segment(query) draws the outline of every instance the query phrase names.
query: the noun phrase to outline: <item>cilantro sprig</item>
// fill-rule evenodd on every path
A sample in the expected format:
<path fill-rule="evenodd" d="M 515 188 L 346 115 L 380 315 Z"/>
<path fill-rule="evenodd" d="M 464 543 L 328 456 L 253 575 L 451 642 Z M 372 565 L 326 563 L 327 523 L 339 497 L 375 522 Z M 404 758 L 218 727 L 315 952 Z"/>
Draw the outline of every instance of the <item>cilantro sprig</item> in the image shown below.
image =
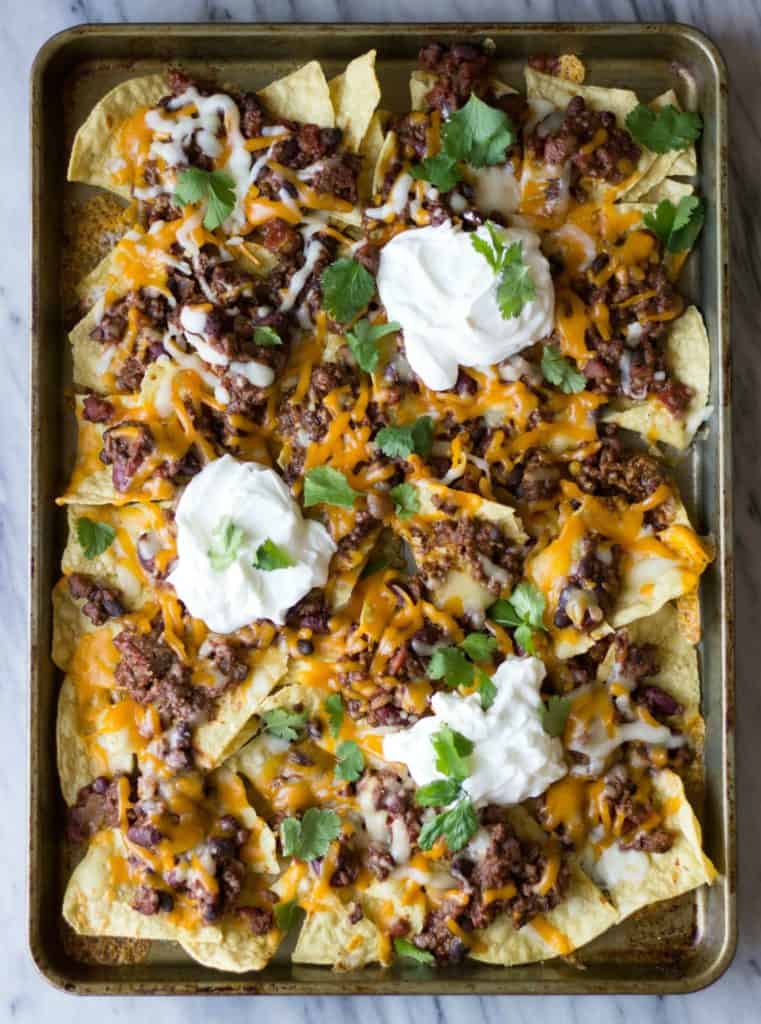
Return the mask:
<path fill-rule="evenodd" d="M 331 734 L 335 739 L 339 734 L 343 723 L 344 715 L 344 707 L 341 695 L 337 693 L 333 693 L 326 698 L 324 702 L 324 707 L 328 717 L 329 729 Z"/>
<path fill-rule="evenodd" d="M 236 525 L 230 517 L 223 517 L 218 524 L 212 534 L 211 543 L 207 553 L 211 565 L 215 572 L 221 572 L 228 568 L 235 561 L 244 540 L 244 532 L 242 528 Z"/>
<path fill-rule="evenodd" d="M 574 394 L 583 391 L 586 385 L 586 378 L 577 368 L 572 361 L 561 354 L 559 348 L 547 344 L 542 352 L 541 368 L 544 378 L 550 383 L 558 387 L 564 394 Z"/>
<path fill-rule="evenodd" d="M 686 148 L 700 136 L 702 129 L 702 117 L 697 113 L 682 111 L 670 104 L 656 111 L 641 103 L 632 109 L 626 118 L 626 126 L 636 142 L 653 152 L 661 154 L 674 150 L 681 150 Z"/>
<path fill-rule="evenodd" d="M 427 672 L 430 679 L 443 680 L 447 688 L 472 687 L 476 682 L 481 702 L 482 708 L 487 711 L 496 697 L 496 689 L 490 677 L 473 663 L 488 660 L 496 649 L 497 643 L 495 638 L 486 633 L 469 633 L 459 646 L 440 646 L 435 649 L 428 663 Z"/>
<path fill-rule="evenodd" d="M 276 738 L 292 742 L 301 738 L 307 721 L 308 715 L 306 711 L 298 712 L 284 708 L 275 708 L 266 712 L 263 717 L 263 729 Z"/>
<path fill-rule="evenodd" d="M 342 323 L 348 323 L 367 307 L 375 292 L 375 279 L 363 265 L 353 258 L 341 258 L 329 265 L 321 274 L 321 283 L 324 305 L 331 317 Z"/>
<path fill-rule="evenodd" d="M 351 330 L 347 332 L 346 337 L 348 345 L 360 368 L 368 373 L 373 373 L 377 366 L 379 356 L 378 343 L 385 336 L 397 332 L 401 329 L 401 325 L 394 321 L 382 324 L 372 324 L 366 317 L 357 322 Z"/>
<path fill-rule="evenodd" d="M 570 699 L 555 695 L 551 695 L 546 703 L 542 705 L 541 718 L 543 727 L 548 734 L 553 737 L 558 737 L 563 734 L 572 703 Z"/>
<path fill-rule="evenodd" d="M 375 442 L 384 454 L 392 458 L 404 458 L 413 453 L 423 456 L 427 456 L 431 450 L 433 439 L 433 419 L 429 416 L 421 416 L 413 423 L 405 425 L 383 427 L 375 437 Z"/>
<path fill-rule="evenodd" d="M 677 205 L 666 199 L 659 203 L 654 213 L 646 213 L 643 219 L 646 227 L 655 233 L 669 252 L 675 253 L 690 249 L 694 244 L 703 226 L 705 213 L 704 202 L 697 196 L 683 196 Z"/>
<path fill-rule="evenodd" d="M 410 483 L 402 483 L 391 489 L 389 493 L 394 503 L 394 512 L 397 517 L 402 520 L 410 518 L 418 512 L 420 507 L 420 499 L 415 485 Z"/>
<path fill-rule="evenodd" d="M 282 345 L 282 340 L 277 332 L 271 326 L 256 326 L 254 329 L 254 342 L 257 346 L 266 347 L 274 347 Z"/>
<path fill-rule="evenodd" d="M 343 473 L 328 465 L 311 469 L 307 472 L 304 482 L 304 506 L 309 507 L 316 504 L 324 503 L 345 507 L 352 507 L 356 498 L 360 496 L 360 492 L 351 487 Z"/>
<path fill-rule="evenodd" d="M 324 810 L 312 807 L 305 812 L 301 820 L 294 818 L 287 818 L 281 823 L 280 832 L 283 854 L 304 861 L 311 861 L 324 857 L 331 843 L 341 834 L 341 818 L 332 810 Z"/>
<path fill-rule="evenodd" d="M 473 741 L 444 724 L 430 739 L 436 756 L 436 770 L 447 776 L 420 787 L 416 794 L 416 802 L 423 807 L 443 806 L 447 808 L 425 824 L 418 839 L 421 850 L 429 850 L 439 838 L 443 836 L 451 852 L 456 852 L 464 846 L 478 829 L 478 820 L 470 798 L 462 790 L 462 783 L 469 774 L 466 758 L 473 752 Z"/>
<path fill-rule="evenodd" d="M 413 960 L 423 964 L 430 964 L 434 963 L 435 959 L 434 955 L 428 951 L 417 947 L 409 940 L 402 938 L 394 938 L 394 950 L 397 956 Z"/>
<path fill-rule="evenodd" d="M 253 563 L 254 568 L 264 571 L 272 571 L 285 568 L 293 567 L 295 563 L 286 550 L 274 542 L 268 537 L 257 549 Z"/>
<path fill-rule="evenodd" d="M 496 623 L 514 628 L 516 640 L 527 653 L 535 654 L 533 636 L 534 632 L 544 630 L 543 619 L 546 602 L 544 595 L 531 583 L 523 582 L 515 588 L 509 599 L 498 599 L 487 611 L 487 615 Z"/>
<path fill-rule="evenodd" d="M 535 285 L 529 268 L 523 259 L 523 245 L 520 240 L 507 245 L 492 222 L 487 220 L 486 227 L 490 238 L 485 238 L 476 232 L 471 234 L 470 239 L 474 249 L 484 257 L 498 279 L 497 296 L 497 303 L 503 319 L 510 319 L 518 316 L 526 303 L 532 300 L 536 294 Z"/>
<path fill-rule="evenodd" d="M 337 764 L 335 770 L 336 778 L 353 783 L 358 780 L 364 771 L 365 765 L 364 755 L 355 741 L 345 741 L 338 746 L 336 753 Z"/>
<path fill-rule="evenodd" d="M 79 517 L 76 523 L 76 532 L 78 541 L 87 560 L 94 558 L 105 552 L 113 542 L 116 536 L 116 530 L 108 524 L 85 517 Z"/>
<path fill-rule="evenodd" d="M 274 908 L 274 913 L 277 926 L 282 932 L 287 932 L 292 928 L 298 914 L 299 906 L 297 898 L 276 904 Z"/>
<path fill-rule="evenodd" d="M 489 105 L 472 93 L 466 105 L 451 115 L 441 128 L 441 149 L 439 153 L 424 160 L 410 169 L 415 178 L 429 181 L 442 192 L 451 191 L 462 178 L 462 174 L 456 163 L 463 161 L 477 168 L 504 162 L 506 149 L 514 143 L 516 136 L 514 127 L 508 116 L 504 112 Z"/>
<path fill-rule="evenodd" d="M 198 168 L 187 168 L 178 175 L 174 193 L 174 200 L 182 205 L 193 205 L 205 200 L 207 204 L 203 222 L 204 227 L 211 231 L 220 226 L 229 216 L 234 209 L 236 200 L 234 179 L 224 171 L 208 171 Z"/>

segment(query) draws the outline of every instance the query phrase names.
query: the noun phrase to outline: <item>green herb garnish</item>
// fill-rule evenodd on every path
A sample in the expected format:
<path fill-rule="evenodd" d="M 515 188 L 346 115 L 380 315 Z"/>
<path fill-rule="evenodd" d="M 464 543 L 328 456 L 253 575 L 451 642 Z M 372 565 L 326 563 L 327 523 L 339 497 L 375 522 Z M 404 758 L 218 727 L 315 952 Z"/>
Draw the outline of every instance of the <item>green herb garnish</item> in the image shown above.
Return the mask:
<path fill-rule="evenodd" d="M 304 505 L 308 507 L 316 504 L 323 503 L 346 507 L 352 507 L 356 498 L 360 496 L 360 492 L 351 487 L 343 473 L 329 466 L 313 468 L 307 472 L 304 482 Z"/>
<path fill-rule="evenodd" d="M 331 843 L 341 834 L 341 819 L 333 810 L 323 810 L 313 807 L 307 810 L 301 820 L 294 818 L 286 818 L 281 824 L 280 828 L 282 849 L 285 856 L 293 856 L 300 860 L 311 861 L 324 857 Z"/>
<path fill-rule="evenodd" d="M 79 517 L 76 522 L 76 532 L 78 541 L 87 559 L 95 558 L 107 550 L 113 542 L 116 536 L 116 530 L 108 524 L 85 517 Z"/>
<path fill-rule="evenodd" d="M 206 171 L 199 168 L 188 168 L 178 175 L 173 198 L 182 205 L 193 205 L 206 199 L 207 204 L 203 222 L 204 227 L 211 231 L 220 226 L 229 216 L 234 209 L 236 200 L 234 179 L 224 171 Z"/>

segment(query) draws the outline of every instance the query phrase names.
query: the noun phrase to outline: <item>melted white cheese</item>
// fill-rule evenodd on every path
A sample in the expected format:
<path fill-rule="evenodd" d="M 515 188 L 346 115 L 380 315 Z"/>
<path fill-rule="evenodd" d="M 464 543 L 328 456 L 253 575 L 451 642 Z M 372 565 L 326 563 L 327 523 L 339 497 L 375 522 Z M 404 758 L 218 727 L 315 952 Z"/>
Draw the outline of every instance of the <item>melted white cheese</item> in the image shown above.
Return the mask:
<path fill-rule="evenodd" d="M 475 747 L 469 758 L 469 775 L 462 786 L 477 807 L 489 804 L 513 805 L 542 793 L 554 782 L 568 773 L 560 740 L 549 736 L 542 726 L 540 687 L 546 673 L 543 663 L 535 657 L 521 658 L 509 656 L 492 677 L 497 692 L 490 709 L 483 710 L 478 693 L 463 697 L 453 693 L 436 693 L 430 702 L 434 714 L 419 720 L 412 728 L 385 735 L 382 754 L 387 761 L 406 764 L 415 783 L 420 786 L 443 777 L 436 767 L 436 756 L 430 738 L 445 724 L 472 741 Z"/>
<path fill-rule="evenodd" d="M 538 236 L 530 230 L 496 228 L 505 245 L 522 242 L 523 257 L 535 286 L 535 297 L 526 302 L 518 316 L 504 319 L 497 304 L 498 279 L 486 260 L 472 245 L 473 234 L 447 223 L 441 226 L 407 230 L 394 238 L 382 249 L 377 284 L 389 318 L 402 324 L 406 357 L 415 373 L 433 390 L 444 390 L 455 386 L 459 366 L 493 365 L 533 344 L 553 330 L 554 290 L 548 263 L 540 250 Z M 488 241 L 489 235 L 484 226 L 476 234 Z"/>
<path fill-rule="evenodd" d="M 277 624 L 284 624 L 286 612 L 313 588 L 323 586 L 327 582 L 329 564 L 336 547 L 327 530 L 319 523 L 305 519 L 282 479 L 272 470 L 254 463 L 244 463 L 226 455 L 205 467 L 190 483 L 181 496 L 176 513 L 178 562 L 168 579 L 192 616 L 203 620 L 214 632 L 230 633 L 258 619 L 268 619 Z M 215 571 L 209 558 L 219 527 L 227 519 L 243 531 L 243 539 L 231 564 L 225 569 Z M 253 568 L 257 550 L 268 538 L 283 549 L 294 563 L 292 567 L 268 571 Z"/>

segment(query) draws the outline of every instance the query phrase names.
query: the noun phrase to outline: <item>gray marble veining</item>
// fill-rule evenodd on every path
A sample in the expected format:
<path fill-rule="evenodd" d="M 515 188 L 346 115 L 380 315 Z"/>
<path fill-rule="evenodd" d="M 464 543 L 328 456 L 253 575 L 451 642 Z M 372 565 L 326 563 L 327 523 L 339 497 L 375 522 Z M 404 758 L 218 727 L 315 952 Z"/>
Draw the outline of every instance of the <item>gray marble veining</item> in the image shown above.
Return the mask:
<path fill-rule="evenodd" d="M 219 3 L 196 0 L 0 0 L 0 111 L 4 142 L 0 149 L 0 221 L 4 230 L 0 278 L 0 340 L 4 370 L 0 391 L 0 436 L 6 439 L 0 458 L 0 606 L 1 610 L 0 749 L 0 1021 L 106 1022 L 161 1015 L 162 1024 L 291 1020 L 313 1024 L 362 1018 L 375 1024 L 448 1024 L 477 1020 L 481 1024 L 551 1022 L 562 1024 L 585 1020 L 698 1024 L 728 1021 L 744 1024 L 761 1020 L 761 763 L 755 729 L 761 730 L 761 631 L 758 620 L 761 603 L 761 310 L 761 122 L 759 60 L 761 49 L 761 3 L 757 0 L 525 0 L 521 3 L 502 0 L 231 0 Z M 35 52 L 50 34 L 80 22 L 152 21 L 174 21 L 344 21 L 601 20 L 684 21 L 703 29 L 716 41 L 728 61 L 731 83 L 731 126 L 734 394 L 736 509 L 738 687 L 738 774 L 740 833 L 740 938 L 736 960 L 725 976 L 707 991 L 687 997 L 420 999 L 206 1000 L 78 1000 L 52 990 L 36 973 L 27 951 L 25 932 L 25 830 L 26 590 L 28 358 L 28 73 Z"/>

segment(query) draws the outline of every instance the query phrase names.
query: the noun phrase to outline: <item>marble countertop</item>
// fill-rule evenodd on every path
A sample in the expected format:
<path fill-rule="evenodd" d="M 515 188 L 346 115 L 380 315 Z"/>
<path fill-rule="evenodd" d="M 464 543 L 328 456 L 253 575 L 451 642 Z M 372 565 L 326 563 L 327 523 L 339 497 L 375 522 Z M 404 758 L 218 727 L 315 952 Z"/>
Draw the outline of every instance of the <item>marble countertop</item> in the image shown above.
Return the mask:
<path fill-rule="evenodd" d="M 6 142 L 0 149 L 0 220 L 6 231 L 0 278 L 0 340 L 7 383 L 0 383 L 0 436 L 10 438 L 0 457 L 0 603 L 4 625 L 0 632 L 0 700 L 9 714 L 0 716 L 0 865 L 5 882 L 0 887 L 0 1023 L 54 1020 L 60 1024 L 135 1020 L 159 1013 L 163 1024 L 249 1020 L 254 1013 L 262 1024 L 284 1018 L 309 1024 L 352 1020 L 358 1013 L 382 1024 L 454 1024 L 477 1017 L 481 1024 L 500 1021 L 575 1022 L 592 1014 L 599 1022 L 647 1020 L 689 1024 L 729 1020 L 741 1024 L 761 1019 L 761 776 L 755 727 L 761 728 L 761 689 L 757 676 L 761 655 L 761 442 L 761 274 L 754 261 L 761 258 L 761 108 L 757 105 L 761 43 L 761 0 L 513 0 L 415 0 L 159 0 L 3 0 L 0 27 L 0 109 Z M 469 998 L 256 1000 L 147 999 L 81 999 L 56 992 L 37 974 L 27 950 L 25 877 L 26 811 L 25 781 L 27 522 L 28 189 L 26 185 L 29 69 L 37 49 L 54 32 L 82 22 L 157 21 L 341 21 L 604 20 L 682 21 L 707 31 L 724 53 L 730 72 L 732 214 L 735 477 L 737 596 L 738 775 L 740 834 L 739 944 L 735 961 L 723 978 L 705 992 L 683 997 Z"/>

